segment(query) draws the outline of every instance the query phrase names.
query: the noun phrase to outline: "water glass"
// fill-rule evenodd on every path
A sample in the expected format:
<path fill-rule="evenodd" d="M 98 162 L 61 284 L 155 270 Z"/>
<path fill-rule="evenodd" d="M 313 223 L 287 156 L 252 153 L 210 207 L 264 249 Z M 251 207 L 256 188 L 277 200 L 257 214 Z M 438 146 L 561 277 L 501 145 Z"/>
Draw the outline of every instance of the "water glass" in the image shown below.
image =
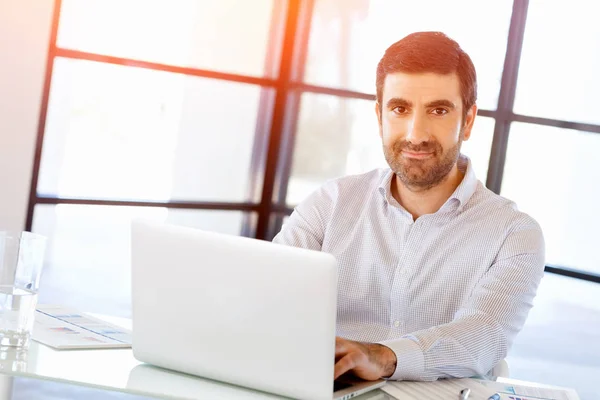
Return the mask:
<path fill-rule="evenodd" d="M 29 345 L 30 337 L 33 327 L 38 294 L 39 281 L 42 268 L 46 243 L 46 238 L 40 235 L 29 232 L 0 232 L 0 347 L 10 346 L 25 347 Z"/>

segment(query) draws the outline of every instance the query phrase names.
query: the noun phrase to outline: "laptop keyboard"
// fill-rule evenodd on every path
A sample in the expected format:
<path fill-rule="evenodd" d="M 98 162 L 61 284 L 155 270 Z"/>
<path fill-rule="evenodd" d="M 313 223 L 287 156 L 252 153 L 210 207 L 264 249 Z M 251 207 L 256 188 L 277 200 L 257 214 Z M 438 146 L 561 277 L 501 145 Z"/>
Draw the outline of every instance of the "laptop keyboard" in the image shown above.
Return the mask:
<path fill-rule="evenodd" d="M 344 382 L 338 381 L 334 381 L 334 392 L 348 388 L 352 386 L 352 384 Z"/>

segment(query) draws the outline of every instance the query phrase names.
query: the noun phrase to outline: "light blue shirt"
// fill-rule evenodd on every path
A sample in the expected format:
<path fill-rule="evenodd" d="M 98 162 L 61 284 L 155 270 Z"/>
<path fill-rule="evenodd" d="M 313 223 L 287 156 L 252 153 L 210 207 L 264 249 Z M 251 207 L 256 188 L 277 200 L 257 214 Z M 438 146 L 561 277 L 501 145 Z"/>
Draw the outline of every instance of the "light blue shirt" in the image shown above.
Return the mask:
<path fill-rule="evenodd" d="M 463 156 L 458 161 L 459 169 L 466 174 L 457 189 L 437 212 L 421 216 L 417 220 L 392 197 L 389 186 L 394 173 L 388 168 L 330 181 L 298 205 L 273 242 L 327 252 L 335 256 L 338 262 L 338 300 L 337 335 L 352 340 L 381 343 L 391 348 L 397 356 L 397 368 L 391 380 L 432 380 L 443 377 L 464 377 L 485 374 L 505 357 L 515 337 L 524 324 L 544 270 L 544 240 L 539 224 L 528 215 L 518 211 L 514 203 L 490 191 L 476 178 L 469 160 Z"/>

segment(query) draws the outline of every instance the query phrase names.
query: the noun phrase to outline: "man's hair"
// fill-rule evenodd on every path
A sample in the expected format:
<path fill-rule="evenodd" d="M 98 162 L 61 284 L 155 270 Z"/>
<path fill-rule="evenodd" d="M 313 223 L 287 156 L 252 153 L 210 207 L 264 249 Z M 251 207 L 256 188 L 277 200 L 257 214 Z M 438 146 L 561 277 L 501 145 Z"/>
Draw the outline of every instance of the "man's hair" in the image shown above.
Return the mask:
<path fill-rule="evenodd" d="M 405 37 L 389 47 L 380 61 L 377 68 L 376 83 L 376 97 L 380 110 L 382 106 L 383 87 L 386 76 L 391 73 L 401 72 L 406 73 L 429 73 L 446 74 L 457 73 L 459 79 L 464 116 L 476 101 L 477 91 L 476 71 L 468 54 L 463 51 L 457 42 L 451 39 L 442 32 L 416 32 Z"/>

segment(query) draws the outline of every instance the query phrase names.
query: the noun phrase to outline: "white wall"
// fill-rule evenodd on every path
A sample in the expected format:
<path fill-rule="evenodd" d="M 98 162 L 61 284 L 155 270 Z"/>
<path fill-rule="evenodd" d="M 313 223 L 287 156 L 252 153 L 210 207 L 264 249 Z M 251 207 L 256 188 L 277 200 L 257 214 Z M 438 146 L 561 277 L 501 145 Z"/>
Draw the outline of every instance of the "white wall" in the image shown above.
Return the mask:
<path fill-rule="evenodd" d="M 0 229 L 20 230 L 24 228 L 26 216 L 39 114 L 44 81 L 53 7 L 54 0 L 0 0 Z"/>

